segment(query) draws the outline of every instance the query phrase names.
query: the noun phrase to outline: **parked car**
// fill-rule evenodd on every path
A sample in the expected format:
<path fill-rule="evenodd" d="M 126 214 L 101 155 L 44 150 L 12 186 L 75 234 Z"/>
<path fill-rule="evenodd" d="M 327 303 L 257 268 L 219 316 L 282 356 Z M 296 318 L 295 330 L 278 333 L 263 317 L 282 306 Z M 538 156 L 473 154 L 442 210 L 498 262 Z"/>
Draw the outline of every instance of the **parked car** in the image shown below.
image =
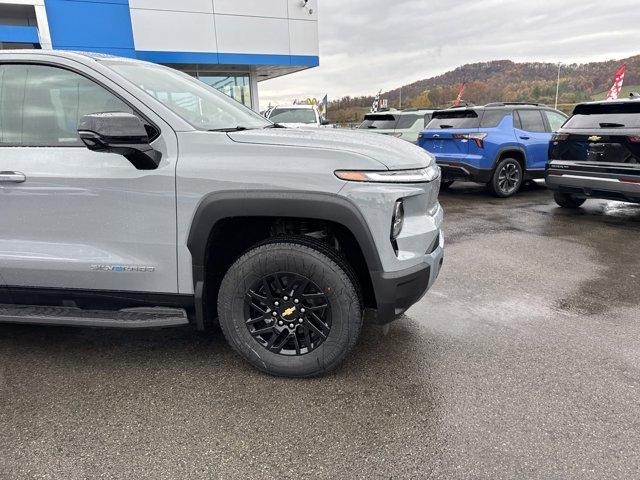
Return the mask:
<path fill-rule="evenodd" d="M 217 318 L 228 343 L 252 365 L 270 374 L 302 377 L 322 374 L 340 363 L 358 340 L 365 310 L 380 324 L 389 323 L 422 297 L 438 277 L 443 257 L 442 210 L 438 202 L 440 173 L 433 157 L 416 147 L 380 136 L 363 143 L 358 132 L 283 129 L 200 81 L 168 67 L 116 57 L 43 50 L 18 50 L 0 52 L 0 138 L 2 142 L 0 169 L 0 322 L 129 328 L 164 327 L 191 324 L 199 330 L 208 330 Z"/>
<path fill-rule="evenodd" d="M 400 110 L 392 110 L 375 113 L 367 114 L 358 128 L 376 133 L 388 135 L 413 143 L 417 143 L 418 135 L 430 121 L 434 110 L 414 109 Z"/>
<path fill-rule="evenodd" d="M 448 188 L 456 179 L 486 184 L 491 192 L 500 197 L 509 197 L 518 192 L 524 181 L 544 177 L 545 168 L 548 158 L 548 146 L 552 133 L 566 121 L 567 117 L 563 112 L 538 104 L 506 103 L 493 103 L 480 107 L 453 108 L 435 112 L 431 121 L 419 137 L 419 145 L 436 156 L 437 162 L 443 173 L 443 187 Z"/>
<path fill-rule="evenodd" d="M 306 127 L 319 128 L 323 126 L 322 118 L 317 107 L 313 105 L 290 105 L 286 106 L 277 106 L 270 109 L 266 112 L 266 117 L 273 122 L 291 128 L 299 128 Z"/>
<path fill-rule="evenodd" d="M 631 98 L 617 101 L 596 102 L 580 104 L 575 107 L 573 115 L 553 137 L 550 144 L 546 178 L 547 186 L 553 190 L 556 202 L 563 208 L 578 208 L 589 198 L 598 198 L 640 203 L 640 100 L 633 93 Z"/>

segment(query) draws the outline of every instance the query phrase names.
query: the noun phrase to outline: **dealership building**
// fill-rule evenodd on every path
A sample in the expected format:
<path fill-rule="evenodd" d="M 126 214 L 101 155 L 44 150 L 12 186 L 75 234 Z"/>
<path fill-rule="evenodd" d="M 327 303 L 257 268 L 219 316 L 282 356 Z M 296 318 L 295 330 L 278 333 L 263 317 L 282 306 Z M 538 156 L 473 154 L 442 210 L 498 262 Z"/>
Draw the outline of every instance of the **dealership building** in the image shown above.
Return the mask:
<path fill-rule="evenodd" d="M 168 65 L 188 73 L 259 111 L 258 82 L 314 67 L 319 64 L 318 19 L 317 0 L 8 0 L 0 0 L 0 49 L 29 48 L 56 49 L 95 52 L 140 59 Z"/>

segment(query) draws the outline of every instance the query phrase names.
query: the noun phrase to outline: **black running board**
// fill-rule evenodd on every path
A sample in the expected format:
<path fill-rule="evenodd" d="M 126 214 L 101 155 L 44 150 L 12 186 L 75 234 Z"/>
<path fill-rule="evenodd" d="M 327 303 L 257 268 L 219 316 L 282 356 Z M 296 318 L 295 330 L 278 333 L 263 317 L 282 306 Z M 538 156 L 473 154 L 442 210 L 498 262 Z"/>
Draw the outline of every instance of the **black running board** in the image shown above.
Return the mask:
<path fill-rule="evenodd" d="M 139 329 L 169 327 L 187 325 L 189 321 L 185 310 L 161 307 L 145 308 L 134 308 L 114 311 L 104 310 L 85 310 L 73 307 L 43 306 L 15 305 L 0 305 L 0 323 L 11 323 L 68 326 L 131 329 Z"/>

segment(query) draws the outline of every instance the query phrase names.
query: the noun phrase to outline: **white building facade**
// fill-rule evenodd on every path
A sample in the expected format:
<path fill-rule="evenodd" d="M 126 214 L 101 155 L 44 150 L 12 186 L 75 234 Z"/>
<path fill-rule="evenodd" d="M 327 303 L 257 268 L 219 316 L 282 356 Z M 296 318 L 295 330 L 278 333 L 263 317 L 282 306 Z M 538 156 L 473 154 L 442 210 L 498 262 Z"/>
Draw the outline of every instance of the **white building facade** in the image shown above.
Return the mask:
<path fill-rule="evenodd" d="M 8 0 L 0 0 L 0 47 L 58 49 L 97 52 L 146 60 L 172 66 L 195 76 L 255 110 L 259 110 L 258 82 L 299 71 L 319 65 L 318 18 L 318 0 Z"/>

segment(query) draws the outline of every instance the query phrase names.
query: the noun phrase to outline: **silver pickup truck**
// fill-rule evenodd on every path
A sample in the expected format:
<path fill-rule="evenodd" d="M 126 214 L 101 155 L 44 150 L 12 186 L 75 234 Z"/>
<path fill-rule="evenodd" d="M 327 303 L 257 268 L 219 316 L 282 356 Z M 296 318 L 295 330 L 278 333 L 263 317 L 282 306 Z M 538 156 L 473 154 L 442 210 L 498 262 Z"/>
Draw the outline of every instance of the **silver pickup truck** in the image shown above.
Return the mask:
<path fill-rule="evenodd" d="M 382 136 L 344 132 L 282 128 L 193 78 L 163 66 L 122 58 L 54 51 L 2 51 L 0 61 L 0 322 L 9 322 L 119 328 L 155 328 L 190 324 L 205 331 L 218 323 L 230 345 L 257 368 L 274 375 L 304 377 L 322 374 L 340 363 L 357 341 L 365 314 L 381 325 L 390 322 L 422 297 L 438 277 L 443 257 L 442 210 L 438 202 L 440 172 L 431 155 L 408 143 Z"/>

